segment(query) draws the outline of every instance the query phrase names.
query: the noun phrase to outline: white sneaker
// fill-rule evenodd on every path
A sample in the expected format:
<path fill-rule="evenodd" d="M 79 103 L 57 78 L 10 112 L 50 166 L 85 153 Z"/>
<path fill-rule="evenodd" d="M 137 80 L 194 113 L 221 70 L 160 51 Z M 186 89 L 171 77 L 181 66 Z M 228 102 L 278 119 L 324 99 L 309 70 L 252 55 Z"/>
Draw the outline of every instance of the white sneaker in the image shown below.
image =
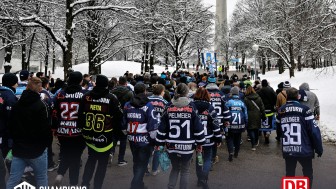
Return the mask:
<path fill-rule="evenodd" d="M 63 178 L 63 175 L 57 175 L 54 182 L 54 186 L 60 186 Z"/>
<path fill-rule="evenodd" d="M 255 151 L 256 151 L 256 148 L 254 147 L 250 150 Z"/>

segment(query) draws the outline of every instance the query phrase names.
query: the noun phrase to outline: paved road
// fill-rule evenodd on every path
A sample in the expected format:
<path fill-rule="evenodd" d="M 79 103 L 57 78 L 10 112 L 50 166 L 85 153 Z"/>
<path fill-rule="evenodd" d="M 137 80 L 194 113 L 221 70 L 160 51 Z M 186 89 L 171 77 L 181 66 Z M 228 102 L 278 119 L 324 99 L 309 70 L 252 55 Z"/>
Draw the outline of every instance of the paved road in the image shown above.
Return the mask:
<path fill-rule="evenodd" d="M 228 155 L 226 145 L 222 146 L 219 151 L 220 162 L 216 164 L 213 171 L 211 171 L 209 178 L 209 185 L 211 189 L 280 189 L 281 179 L 285 172 L 284 161 L 281 155 L 280 145 L 275 141 L 273 133 L 271 136 L 271 143 L 268 145 L 260 144 L 256 151 L 251 151 L 250 143 L 244 140 L 239 157 L 232 162 L 227 161 Z M 322 158 L 317 158 L 313 160 L 314 174 L 314 189 L 333 189 L 336 185 L 335 172 L 336 174 L 336 149 L 334 145 L 328 144 L 324 144 L 324 149 L 325 151 Z M 112 167 L 108 168 L 104 183 L 103 189 L 128 189 L 132 178 L 132 157 L 129 149 L 127 149 L 126 156 L 126 160 L 130 163 L 123 167 L 118 167 L 116 162 L 113 163 Z M 155 176 L 145 176 L 145 184 L 151 189 L 162 189 L 167 188 L 169 173 L 169 171 Z M 196 188 L 195 162 L 193 162 L 191 170 L 189 188 L 192 189 Z M 49 175 L 50 184 L 52 184 L 56 174 L 56 172 L 51 172 Z M 297 171 L 297 175 L 302 175 L 301 166 L 298 164 Z M 87 153 L 85 150 L 83 157 L 83 163 L 86 163 Z M 66 175 L 63 185 L 68 185 L 68 175 Z M 81 169 L 80 181 L 82 175 L 83 167 Z M 242 135 L 246 138 L 246 133 Z M 58 152 L 56 148 L 54 152 Z"/>

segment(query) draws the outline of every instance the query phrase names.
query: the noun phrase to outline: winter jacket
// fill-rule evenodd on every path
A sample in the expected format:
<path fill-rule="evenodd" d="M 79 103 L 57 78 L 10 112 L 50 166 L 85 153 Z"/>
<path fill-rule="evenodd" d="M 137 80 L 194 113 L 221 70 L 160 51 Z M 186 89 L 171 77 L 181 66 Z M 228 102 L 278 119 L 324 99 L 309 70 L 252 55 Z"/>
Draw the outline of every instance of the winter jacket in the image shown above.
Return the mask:
<path fill-rule="evenodd" d="M 203 127 L 204 127 L 205 143 L 203 146 L 212 146 L 216 143 L 221 143 L 222 141 L 221 129 L 220 128 L 217 116 L 217 112 L 214 108 L 209 102 L 196 100 L 194 103 L 198 111 Z"/>
<path fill-rule="evenodd" d="M 264 119 L 265 119 L 265 110 L 264 105 L 261 99 L 257 93 L 251 93 L 250 95 L 246 96 L 245 97 L 244 102 L 247 108 L 248 120 L 249 120 L 247 124 L 247 129 L 259 129 L 261 126 L 261 120 Z"/>
<path fill-rule="evenodd" d="M 143 93 L 136 95 L 129 101 L 125 105 L 123 111 L 123 117 L 122 130 L 127 131 L 128 137 L 129 142 L 141 147 L 153 144 L 155 137 L 157 129 L 158 120 L 154 116 L 155 111 L 153 106 L 150 102 L 147 96 Z"/>
<path fill-rule="evenodd" d="M 276 106 L 276 110 L 278 110 L 282 105 L 286 104 L 287 98 L 286 90 L 284 89 L 277 95 Z"/>
<path fill-rule="evenodd" d="M 307 101 L 301 101 L 300 103 L 304 105 L 308 106 L 313 113 L 315 115 L 319 116 L 320 114 L 320 110 L 319 101 L 315 93 L 311 92 L 308 83 L 302 83 L 299 88 L 300 90 L 304 90 L 307 96 Z"/>
<path fill-rule="evenodd" d="M 260 97 L 261 98 L 265 108 L 265 110 L 269 110 L 273 112 L 275 111 L 275 107 L 277 98 L 277 96 L 274 90 L 269 86 L 265 86 L 267 87 L 262 87 L 257 93 Z"/>
<path fill-rule="evenodd" d="M 172 99 L 172 101 L 167 107 L 161 119 L 156 139 L 157 145 L 160 146 L 166 145 L 168 153 L 172 156 L 177 156 L 181 157 L 186 160 L 191 158 L 193 154 L 195 147 L 195 143 L 198 145 L 202 145 L 205 143 L 204 128 L 202 125 L 200 118 L 197 113 L 197 110 L 194 104 L 186 97 L 181 97 L 177 99 Z"/>
<path fill-rule="evenodd" d="M 113 147 L 113 128 L 121 126 L 122 116 L 122 110 L 119 102 L 116 96 L 110 93 L 108 89 L 95 87 L 94 86 L 93 90 L 85 94 L 83 97 L 79 107 L 79 128 L 81 129 L 83 137 L 88 147 L 98 152 L 105 152 L 109 150 Z"/>
<path fill-rule="evenodd" d="M 243 101 L 240 100 L 238 95 L 233 95 L 232 98 L 226 104 L 229 110 L 231 115 L 230 120 L 230 124 L 228 127 L 228 131 L 234 133 L 240 133 L 244 131 L 248 122 L 247 108 L 246 107 Z"/>
<path fill-rule="evenodd" d="M 30 159 L 33 159 L 39 157 L 51 143 L 52 139 L 51 127 L 49 119 L 50 115 L 47 109 L 47 105 L 40 99 L 40 95 L 34 91 L 28 90 L 24 90 L 19 100 L 12 108 L 9 121 L 9 125 L 10 133 L 13 139 L 13 145 L 12 152 L 15 157 Z"/>
<path fill-rule="evenodd" d="M 0 140 L 1 138 L 0 143 L 2 150 L 3 148 L 3 153 L 7 153 L 8 147 L 11 147 L 9 146 L 8 145 L 9 133 L 8 128 L 7 126 L 10 113 L 11 110 L 13 105 L 17 102 L 17 98 L 13 89 L 3 86 L 1 86 L 0 89 Z"/>
<path fill-rule="evenodd" d="M 80 85 L 71 85 L 62 90 L 55 96 L 54 103 L 53 116 L 52 123 L 52 127 L 57 133 L 58 137 L 81 137 L 81 131 L 78 127 L 78 115 L 79 105 L 84 95 L 87 91 L 82 89 Z"/>
<path fill-rule="evenodd" d="M 162 115 L 164 111 L 164 110 L 168 103 L 164 98 L 160 96 L 152 95 L 153 96 L 149 96 L 148 98 L 151 104 L 153 105 L 155 113 L 154 117 L 159 121 L 160 121 Z"/>
<path fill-rule="evenodd" d="M 125 103 L 129 101 L 130 101 L 130 99 L 134 96 L 132 91 L 126 86 L 118 86 L 116 87 L 111 91 L 118 99 L 121 105 L 121 107 L 124 107 Z"/>
<path fill-rule="evenodd" d="M 318 154 L 322 155 L 323 151 L 321 135 L 320 130 L 315 120 L 311 110 L 307 106 L 303 105 L 296 101 L 288 101 L 286 104 L 279 108 L 277 117 L 277 121 L 281 126 L 283 134 L 282 139 L 282 149 L 284 158 L 289 157 L 314 157 L 314 152 Z"/>

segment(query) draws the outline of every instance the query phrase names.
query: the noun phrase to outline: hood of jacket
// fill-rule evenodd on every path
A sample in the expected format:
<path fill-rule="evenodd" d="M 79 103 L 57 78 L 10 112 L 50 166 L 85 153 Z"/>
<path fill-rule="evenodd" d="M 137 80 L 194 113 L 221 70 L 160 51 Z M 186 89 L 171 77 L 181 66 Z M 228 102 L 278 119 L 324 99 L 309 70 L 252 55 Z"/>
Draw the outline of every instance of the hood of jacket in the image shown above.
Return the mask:
<path fill-rule="evenodd" d="M 209 102 L 199 100 L 195 100 L 194 103 L 195 104 L 199 114 L 202 113 L 209 108 Z"/>
<path fill-rule="evenodd" d="M 112 88 L 112 93 L 116 95 L 118 97 L 120 97 L 128 93 L 130 90 L 127 86 L 119 86 L 115 87 L 113 90 Z"/>
<path fill-rule="evenodd" d="M 135 107 L 138 108 L 145 106 L 149 101 L 148 97 L 143 93 L 141 93 L 136 95 L 130 100 L 130 104 Z"/>
<path fill-rule="evenodd" d="M 78 92 L 82 90 L 82 87 L 79 85 L 70 85 L 68 86 L 63 90 L 67 93 L 70 94 L 72 94 Z"/>
<path fill-rule="evenodd" d="M 302 83 L 299 87 L 300 90 L 310 91 L 309 84 L 307 83 Z"/>
<path fill-rule="evenodd" d="M 174 99 L 174 97 L 171 101 L 174 106 L 178 107 L 178 108 L 187 106 L 190 102 L 189 98 L 187 97 L 179 97 L 178 99 Z"/>
<path fill-rule="evenodd" d="M 105 88 L 99 87 L 94 87 L 92 91 L 91 92 L 91 96 L 95 99 L 100 98 L 107 95 L 109 92 L 109 90 Z"/>
<path fill-rule="evenodd" d="M 24 90 L 18 102 L 20 104 L 27 105 L 32 104 L 40 100 L 41 100 L 40 95 L 40 94 L 35 92 L 28 89 L 26 90 Z"/>
<path fill-rule="evenodd" d="M 244 96 L 248 99 L 251 100 L 255 100 L 260 96 L 256 93 L 252 93 L 247 96 Z"/>

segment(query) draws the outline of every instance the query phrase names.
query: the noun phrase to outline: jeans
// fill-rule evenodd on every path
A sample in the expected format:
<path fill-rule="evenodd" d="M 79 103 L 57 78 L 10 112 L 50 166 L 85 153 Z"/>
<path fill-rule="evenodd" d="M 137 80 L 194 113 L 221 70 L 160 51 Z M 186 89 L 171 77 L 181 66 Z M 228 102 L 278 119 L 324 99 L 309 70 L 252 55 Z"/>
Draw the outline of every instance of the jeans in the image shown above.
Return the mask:
<path fill-rule="evenodd" d="M 160 154 L 160 150 L 154 149 L 153 157 L 152 162 L 152 172 L 154 172 L 158 170 L 159 166 L 159 160 Z"/>
<path fill-rule="evenodd" d="M 189 159 L 184 159 L 180 157 L 176 156 L 176 154 L 169 154 L 170 160 L 171 160 L 172 168 L 169 178 L 168 189 L 174 189 L 176 185 L 178 178 L 179 174 L 181 174 L 180 179 L 180 189 L 187 189 L 188 187 L 188 182 L 190 173 L 189 169 L 190 169 L 191 158 Z"/>
<path fill-rule="evenodd" d="M 0 188 L 4 188 L 5 189 L 6 187 L 5 177 L 6 175 L 6 168 L 4 163 L 4 159 L 3 158 L 1 148 L 0 150 Z"/>
<path fill-rule="evenodd" d="M 45 151 L 38 157 L 34 159 L 28 159 L 20 158 L 13 156 L 13 159 L 11 165 L 11 170 L 8 182 L 7 183 L 7 189 L 12 189 L 17 185 L 20 183 L 23 174 L 26 166 L 31 166 L 33 169 L 34 176 L 36 181 L 37 188 L 40 188 L 40 186 L 48 186 L 47 155 L 47 149 L 45 149 Z"/>
<path fill-rule="evenodd" d="M 53 167 L 55 164 L 53 160 L 53 156 L 52 145 L 52 141 L 49 147 L 48 145 L 48 167 Z M 53 140 L 53 137 L 52 138 Z"/>
<path fill-rule="evenodd" d="M 94 182 L 94 189 L 101 189 L 102 187 L 106 172 L 110 151 L 111 150 L 109 150 L 105 152 L 97 152 L 89 147 L 88 148 L 88 159 L 86 163 L 84 171 L 82 181 L 83 179 L 82 184 L 83 186 L 87 186 L 87 188 L 89 188 L 90 182 L 93 176 L 96 166 L 97 161 L 98 165 L 95 173 Z"/>
<path fill-rule="evenodd" d="M 202 154 L 203 160 L 203 166 L 199 166 L 196 159 L 196 173 L 199 181 L 200 180 L 208 180 L 208 175 L 211 168 L 211 164 L 212 152 L 213 146 L 203 146 L 203 150 Z M 216 146 L 215 144 L 214 146 Z"/>
<path fill-rule="evenodd" d="M 216 157 L 217 155 L 217 145 L 216 144 L 211 147 L 212 149 L 212 157 L 211 157 L 213 161 Z"/>
<path fill-rule="evenodd" d="M 147 169 L 147 167 L 149 160 L 153 148 L 154 147 L 150 145 L 144 146 L 139 146 L 136 144 L 132 142 L 130 142 L 130 146 L 133 157 L 133 178 L 131 182 L 131 189 L 142 189 L 144 188 L 144 184 L 143 179 L 145 173 Z"/>
<path fill-rule="evenodd" d="M 286 171 L 286 176 L 295 176 L 295 171 L 297 163 L 298 162 L 301 164 L 302 168 L 303 175 L 309 178 L 310 182 L 310 189 L 312 189 L 313 177 L 312 158 L 313 157 L 285 157 Z"/>
<path fill-rule="evenodd" d="M 228 134 L 226 138 L 227 142 L 228 153 L 233 154 L 233 152 L 237 153 L 237 155 L 240 149 L 241 135 L 241 133 L 236 133 L 228 132 Z"/>
<path fill-rule="evenodd" d="M 57 173 L 64 176 L 67 170 L 69 169 L 69 174 L 70 186 L 74 186 L 78 184 L 79 170 L 80 168 L 81 156 L 86 146 L 84 141 L 82 137 L 78 137 L 74 138 L 59 138 L 60 146 L 60 159 L 61 159 L 59 167 Z"/>
<path fill-rule="evenodd" d="M 258 143 L 259 137 L 259 129 L 249 129 L 247 130 L 248 134 L 248 135 L 250 138 L 251 143 L 252 147 L 256 147 L 254 146 Z"/>
<path fill-rule="evenodd" d="M 121 132 L 117 132 L 114 136 L 113 145 L 114 143 L 111 153 L 113 154 L 115 153 L 115 149 L 117 145 L 117 142 L 120 141 L 119 150 L 118 158 L 118 162 L 123 161 L 124 161 L 125 151 L 126 151 L 127 139 L 127 135 L 125 135 Z"/>

